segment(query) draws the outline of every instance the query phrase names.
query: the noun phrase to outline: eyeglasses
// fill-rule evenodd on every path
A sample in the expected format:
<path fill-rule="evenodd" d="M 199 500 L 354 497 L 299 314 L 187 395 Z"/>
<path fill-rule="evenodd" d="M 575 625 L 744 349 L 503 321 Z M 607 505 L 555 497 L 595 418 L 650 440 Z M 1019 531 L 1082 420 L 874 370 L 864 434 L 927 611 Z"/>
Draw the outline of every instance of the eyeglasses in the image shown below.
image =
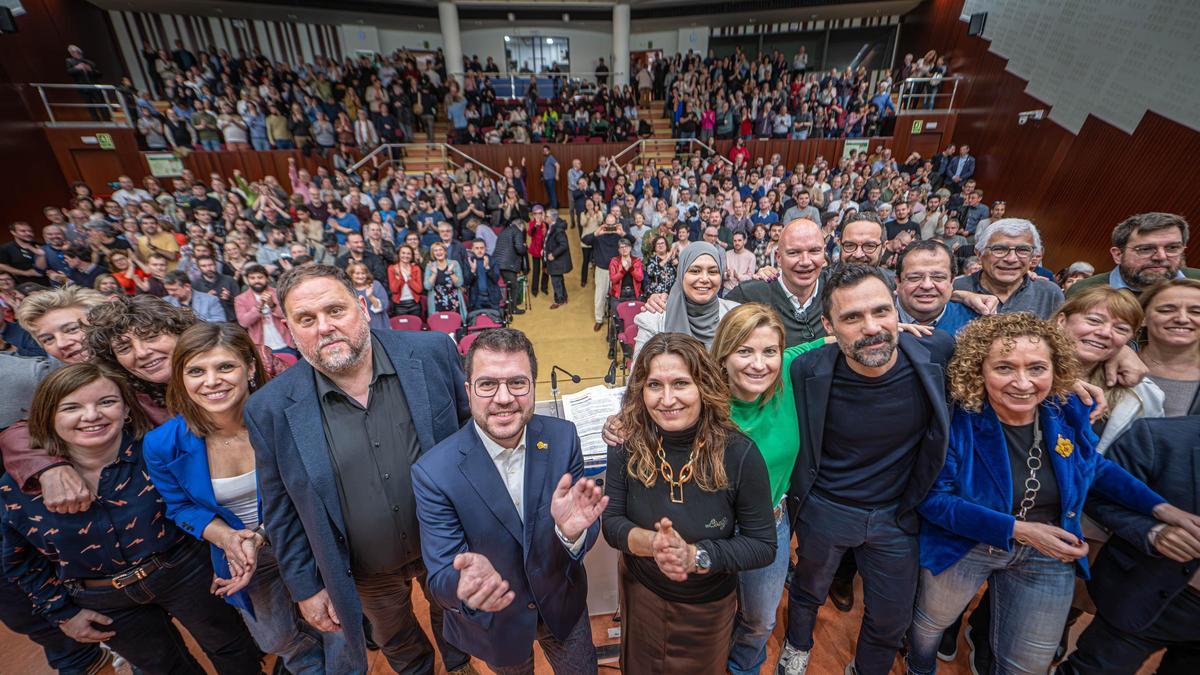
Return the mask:
<path fill-rule="evenodd" d="M 919 284 L 928 279 L 935 284 L 942 284 L 950 281 L 950 275 L 938 272 L 939 273 L 915 273 L 905 274 L 902 278 L 903 282 L 909 284 Z"/>
<path fill-rule="evenodd" d="M 472 386 L 474 393 L 478 396 L 485 398 L 495 397 L 502 383 L 507 389 L 509 394 L 514 397 L 523 396 L 529 393 L 531 386 L 531 381 L 525 377 L 516 377 L 503 380 L 488 378 L 482 378 L 475 380 Z"/>
<path fill-rule="evenodd" d="M 1163 246 L 1148 244 L 1131 247 L 1129 249 L 1140 257 L 1149 257 L 1161 250 L 1166 257 L 1174 258 L 1181 255 L 1185 249 L 1184 243 L 1174 243 Z"/>
<path fill-rule="evenodd" d="M 1006 258 L 1011 253 L 1015 253 L 1019 259 L 1028 259 L 1033 255 L 1034 247 L 1027 245 L 1009 246 L 998 244 L 987 247 L 986 250 L 993 258 L 1000 259 Z"/>
<path fill-rule="evenodd" d="M 845 242 L 841 245 L 843 252 L 853 253 L 861 249 L 864 254 L 872 254 L 883 245 L 879 242 L 865 242 L 861 244 L 854 242 Z"/>

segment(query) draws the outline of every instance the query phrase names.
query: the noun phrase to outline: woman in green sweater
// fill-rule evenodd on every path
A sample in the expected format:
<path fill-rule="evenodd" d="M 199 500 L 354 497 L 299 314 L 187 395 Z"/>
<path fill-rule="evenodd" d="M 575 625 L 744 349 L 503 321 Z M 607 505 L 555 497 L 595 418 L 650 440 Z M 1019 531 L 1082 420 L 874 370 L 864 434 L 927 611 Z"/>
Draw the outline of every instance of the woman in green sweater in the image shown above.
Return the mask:
<path fill-rule="evenodd" d="M 732 674 L 758 673 L 766 657 L 766 644 L 775 626 L 777 609 L 784 589 L 791 549 L 791 535 L 784 499 L 799 448 L 800 430 L 790 372 L 792 361 L 801 354 L 826 344 L 826 337 L 785 349 L 785 329 L 774 310 L 763 304 L 747 302 L 730 311 L 719 323 L 710 352 L 727 376 L 731 392 L 731 418 L 741 431 L 756 443 L 767 465 L 776 526 L 777 544 L 775 561 L 764 567 L 739 573 L 739 608 L 727 667 Z"/>

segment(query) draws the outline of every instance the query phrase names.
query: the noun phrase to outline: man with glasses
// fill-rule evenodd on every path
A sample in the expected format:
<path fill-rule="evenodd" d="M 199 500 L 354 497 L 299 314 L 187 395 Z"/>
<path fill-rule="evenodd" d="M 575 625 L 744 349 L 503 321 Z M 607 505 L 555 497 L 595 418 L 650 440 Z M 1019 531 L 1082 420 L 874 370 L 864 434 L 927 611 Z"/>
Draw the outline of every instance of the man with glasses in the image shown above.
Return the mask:
<path fill-rule="evenodd" d="M 997 313 L 1031 312 L 1042 319 L 1049 319 L 1063 302 L 1063 293 L 1056 284 L 1043 278 L 1030 278 L 1029 272 L 1035 252 L 1041 248 L 1040 235 L 1032 222 L 1023 219 L 1009 218 L 995 222 L 980 234 L 974 247 L 982 265 L 981 271 L 955 280 L 953 289 L 991 295 L 998 299 Z"/>
<path fill-rule="evenodd" d="M 1106 284 L 1135 294 L 1161 280 L 1176 278 L 1200 279 L 1200 269 L 1182 266 L 1189 235 L 1189 225 L 1182 216 L 1168 213 L 1152 212 L 1132 216 L 1117 225 L 1112 232 L 1110 252 L 1117 267 L 1110 271 L 1081 280 L 1071 286 L 1070 293 L 1074 294 L 1092 286 Z"/>
<path fill-rule="evenodd" d="M 302 360 L 252 395 L 244 413 L 255 454 L 264 520 L 278 554 L 281 574 L 304 619 L 322 632 L 343 631 L 349 644 L 350 671 L 365 672 L 368 668 L 362 617 L 369 619 L 374 640 L 396 673 L 433 673 L 435 653 L 412 609 L 412 582 L 420 583 L 430 602 L 430 623 L 446 671 L 474 673 L 468 656 L 443 639 L 441 606 L 431 595 L 424 566 L 411 470 L 419 457 L 456 432 L 470 415 L 463 374 L 454 344 L 441 333 L 370 331 L 366 304 L 342 269 L 326 265 L 305 265 L 282 274 L 276 292 Z"/>
<path fill-rule="evenodd" d="M 896 289 L 897 307 L 901 323 L 924 325 L 933 327 L 955 335 L 978 314 L 964 304 L 952 300 L 955 259 L 948 247 L 944 243 L 934 240 L 923 240 L 911 244 L 899 255 L 896 265 L 897 284 Z"/>
<path fill-rule="evenodd" d="M 587 609 L 586 573 L 583 558 L 598 538 L 599 518 L 608 501 L 594 481 L 583 477 L 583 457 L 574 424 L 534 413 L 537 362 L 531 342 L 520 330 L 503 328 L 482 332 L 466 354 L 466 382 L 472 421 L 420 458 L 413 470 L 413 484 L 421 530 L 421 543 L 432 595 L 448 611 L 445 621 L 446 638 L 467 648 L 499 675 L 533 674 L 532 642 L 537 639 L 555 673 L 596 673 L 597 661 Z"/>

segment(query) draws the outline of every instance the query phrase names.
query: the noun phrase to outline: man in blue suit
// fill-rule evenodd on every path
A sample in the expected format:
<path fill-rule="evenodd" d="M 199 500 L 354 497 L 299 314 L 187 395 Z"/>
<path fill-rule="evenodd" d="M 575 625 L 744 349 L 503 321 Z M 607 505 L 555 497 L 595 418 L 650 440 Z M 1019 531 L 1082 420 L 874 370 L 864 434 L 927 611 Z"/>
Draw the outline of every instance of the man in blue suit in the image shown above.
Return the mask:
<path fill-rule="evenodd" d="M 374 640 L 397 673 L 432 674 L 435 654 L 410 605 L 412 580 L 426 586 L 410 471 L 419 456 L 458 430 L 469 410 L 463 383 L 465 379 L 453 344 L 443 333 L 370 332 L 366 305 L 341 269 L 317 264 L 294 269 L 281 276 L 276 291 L 298 348 L 305 358 L 254 394 L 246 405 L 245 417 L 256 459 L 265 526 L 278 557 L 281 576 L 306 621 L 323 631 L 343 630 L 352 652 L 352 673 L 368 670 L 362 616 L 370 620 Z M 472 672 L 468 656 L 442 640 L 442 607 L 430 600 L 430 620 L 447 672 Z"/>
<path fill-rule="evenodd" d="M 597 662 L 586 604 L 587 586 L 583 557 L 598 538 L 599 518 L 608 501 L 594 481 L 582 477 L 583 459 L 573 423 L 533 414 L 537 366 L 532 344 L 522 332 L 508 328 L 484 331 L 472 345 L 467 356 L 467 385 L 473 421 L 424 455 L 412 470 L 422 542 L 432 595 L 446 609 L 445 638 L 468 649 L 499 675 L 533 675 L 532 641 L 537 639 L 556 673 L 596 674 Z"/>
<path fill-rule="evenodd" d="M 945 163 L 945 184 L 954 192 L 961 191 L 964 183 L 973 176 L 976 162 L 975 158 L 969 154 L 970 148 L 965 144 L 959 147 L 959 154 Z"/>

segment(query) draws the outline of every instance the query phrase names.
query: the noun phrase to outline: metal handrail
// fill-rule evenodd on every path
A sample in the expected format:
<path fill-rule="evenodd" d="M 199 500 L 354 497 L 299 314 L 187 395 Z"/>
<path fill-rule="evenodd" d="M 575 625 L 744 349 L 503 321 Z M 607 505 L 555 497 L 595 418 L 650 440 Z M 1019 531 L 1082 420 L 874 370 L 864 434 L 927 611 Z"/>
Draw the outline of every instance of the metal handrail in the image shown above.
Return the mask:
<path fill-rule="evenodd" d="M 452 154 L 460 156 L 490 174 L 497 179 L 502 179 L 503 175 L 480 161 L 457 148 L 445 143 L 393 143 L 379 145 L 361 159 L 356 162 L 347 169 L 347 173 L 354 174 L 369 164 L 372 169 L 378 170 L 381 164 L 380 157 L 387 154 L 386 164 L 393 165 L 406 154 L 406 148 L 435 148 L 440 152 L 443 165 L 448 164 L 456 168 L 461 168 L 462 164 L 451 157 Z"/>
<path fill-rule="evenodd" d="M 45 112 L 47 126 L 92 126 L 133 128 L 136 122 L 136 105 L 129 101 L 127 93 L 114 85 L 96 84 L 28 83 L 37 90 Z M 100 110 L 108 119 L 78 120 L 62 120 L 55 116 L 55 108 Z M 48 91 L 73 91 L 83 96 L 85 100 L 93 101 L 93 96 L 99 96 L 103 102 L 52 102 L 47 94 Z"/>
<path fill-rule="evenodd" d="M 928 77 L 911 77 L 903 80 L 895 92 L 893 101 L 898 111 L 921 109 L 934 109 L 953 110 L 959 84 L 966 79 L 961 76 L 951 76 L 938 78 Z M 936 91 L 917 91 L 917 87 L 936 87 Z M 938 106 L 939 100 L 949 98 L 944 107 Z M 949 93 L 944 89 L 947 84 L 952 84 Z"/>

